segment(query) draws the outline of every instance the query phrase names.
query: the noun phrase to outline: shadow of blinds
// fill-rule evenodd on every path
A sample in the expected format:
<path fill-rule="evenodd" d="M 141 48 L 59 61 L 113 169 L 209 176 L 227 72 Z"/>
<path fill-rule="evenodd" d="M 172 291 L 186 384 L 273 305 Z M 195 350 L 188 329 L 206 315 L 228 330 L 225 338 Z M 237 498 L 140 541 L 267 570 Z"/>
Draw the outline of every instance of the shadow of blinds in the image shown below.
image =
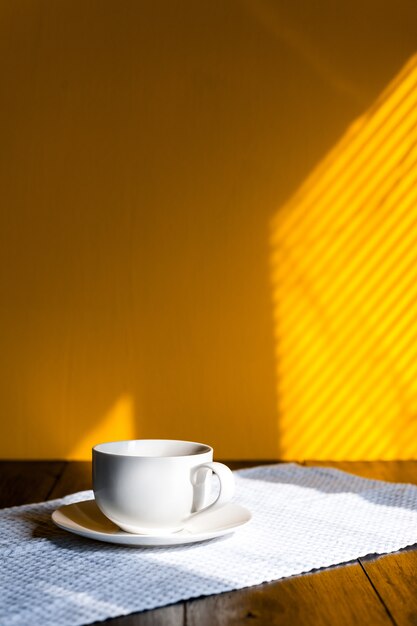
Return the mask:
<path fill-rule="evenodd" d="M 417 456 L 417 117 L 417 59 L 415 55 L 371 108 L 349 128 L 344 137 L 317 167 L 290 201 L 278 211 L 271 224 L 271 259 L 274 300 L 280 443 L 284 459 L 403 459 Z"/>

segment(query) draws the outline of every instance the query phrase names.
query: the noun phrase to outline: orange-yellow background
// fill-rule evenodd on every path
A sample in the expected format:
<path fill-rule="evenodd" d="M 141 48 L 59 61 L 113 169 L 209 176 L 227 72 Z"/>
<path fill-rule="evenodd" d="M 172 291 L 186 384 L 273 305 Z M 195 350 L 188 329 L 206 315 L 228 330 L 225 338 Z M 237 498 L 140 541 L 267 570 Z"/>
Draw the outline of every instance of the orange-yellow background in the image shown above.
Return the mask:
<path fill-rule="evenodd" d="M 0 456 L 7 458 L 89 458 L 91 444 L 104 440 L 137 437 L 187 438 L 211 443 L 222 458 L 408 458 L 417 456 L 414 327 L 416 312 L 413 190 L 415 125 L 407 104 L 390 136 L 367 132 L 376 115 L 390 120 L 392 99 L 405 83 L 411 94 L 417 26 L 414 1 L 353 0 L 309 2 L 258 0 L 197 1 L 79 0 L 1 0 L 0 5 L 0 329 Z M 380 203 L 374 199 L 381 146 L 387 145 L 383 180 L 391 180 Z M 338 184 L 348 161 L 353 173 Z M 366 180 L 357 177 L 368 163 Z"/>

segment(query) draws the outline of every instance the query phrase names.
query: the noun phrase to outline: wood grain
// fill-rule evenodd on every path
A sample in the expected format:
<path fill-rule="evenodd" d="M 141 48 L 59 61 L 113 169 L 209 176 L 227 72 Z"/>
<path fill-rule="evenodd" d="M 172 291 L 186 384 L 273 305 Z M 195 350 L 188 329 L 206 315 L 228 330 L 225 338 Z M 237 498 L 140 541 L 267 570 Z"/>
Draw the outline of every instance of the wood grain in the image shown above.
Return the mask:
<path fill-rule="evenodd" d="M 241 624 L 254 624 L 287 625 L 299 624 L 315 626 L 328 625 L 353 625 L 360 619 L 361 623 L 374 625 L 391 624 L 391 621 L 379 599 L 360 566 L 356 563 L 346 566 L 328 569 L 312 574 L 288 578 L 281 581 L 188 602 L 186 608 L 186 626 L 237 626 Z"/>
<path fill-rule="evenodd" d="M 91 463 L 82 461 L 74 461 L 72 462 L 67 462 L 50 495 L 51 498 L 59 498 L 69 494 L 93 488 L 92 487 L 92 480 Z"/>
<path fill-rule="evenodd" d="M 401 551 L 378 558 L 370 556 L 360 560 L 361 564 L 377 592 L 396 624 L 400 626 L 405 625 L 415 626 L 417 622 L 417 545 Z"/>
<path fill-rule="evenodd" d="M 0 507 L 6 507 L 44 500 L 48 498 L 65 464 L 64 462 L 22 461 L 0 461 Z"/>
<path fill-rule="evenodd" d="M 253 461 L 233 460 L 224 460 L 215 458 L 215 460 L 223 463 L 227 465 L 233 471 L 241 469 L 245 469 L 262 465 L 276 464 L 281 462 L 280 461 L 269 459 L 271 460 L 257 460 Z"/>

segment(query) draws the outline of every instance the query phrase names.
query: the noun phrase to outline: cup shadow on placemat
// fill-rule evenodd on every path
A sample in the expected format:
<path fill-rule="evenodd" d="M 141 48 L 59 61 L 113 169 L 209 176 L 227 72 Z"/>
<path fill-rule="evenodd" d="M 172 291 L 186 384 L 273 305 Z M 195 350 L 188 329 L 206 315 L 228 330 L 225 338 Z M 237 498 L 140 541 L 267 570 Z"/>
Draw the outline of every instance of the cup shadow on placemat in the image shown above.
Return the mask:
<path fill-rule="evenodd" d="M 111 543 L 87 538 L 80 535 L 74 534 L 58 527 L 52 522 L 37 520 L 35 515 L 32 514 L 23 516 L 24 520 L 34 523 L 31 534 L 34 539 L 42 539 L 47 540 L 52 543 L 57 547 L 65 547 L 66 549 L 83 550 L 91 548 L 96 551 L 97 547 L 104 549 L 117 548 L 121 550 L 127 549 L 132 550 L 139 550 L 143 549 L 146 552 L 153 550 L 165 551 L 168 550 L 171 552 L 179 551 L 190 544 L 183 544 L 168 546 L 146 546 L 124 545 L 118 546 Z M 229 536 L 223 536 L 192 543 L 192 545 L 197 546 L 207 543 L 216 543 L 228 540 Z"/>

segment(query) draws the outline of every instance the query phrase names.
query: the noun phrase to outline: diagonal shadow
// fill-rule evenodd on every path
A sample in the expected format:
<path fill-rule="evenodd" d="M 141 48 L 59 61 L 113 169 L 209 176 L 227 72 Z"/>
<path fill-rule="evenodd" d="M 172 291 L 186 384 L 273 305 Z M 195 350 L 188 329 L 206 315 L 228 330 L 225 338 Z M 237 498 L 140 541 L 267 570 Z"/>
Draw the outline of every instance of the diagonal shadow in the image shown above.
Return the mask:
<path fill-rule="evenodd" d="M 348 131 L 287 204 L 279 210 L 271 225 L 271 260 L 274 297 L 278 397 L 280 401 L 279 428 L 283 459 L 405 459 L 414 457 L 417 434 L 417 386 L 415 377 L 417 305 L 417 67 L 417 56 L 413 56 L 376 102 Z"/>

